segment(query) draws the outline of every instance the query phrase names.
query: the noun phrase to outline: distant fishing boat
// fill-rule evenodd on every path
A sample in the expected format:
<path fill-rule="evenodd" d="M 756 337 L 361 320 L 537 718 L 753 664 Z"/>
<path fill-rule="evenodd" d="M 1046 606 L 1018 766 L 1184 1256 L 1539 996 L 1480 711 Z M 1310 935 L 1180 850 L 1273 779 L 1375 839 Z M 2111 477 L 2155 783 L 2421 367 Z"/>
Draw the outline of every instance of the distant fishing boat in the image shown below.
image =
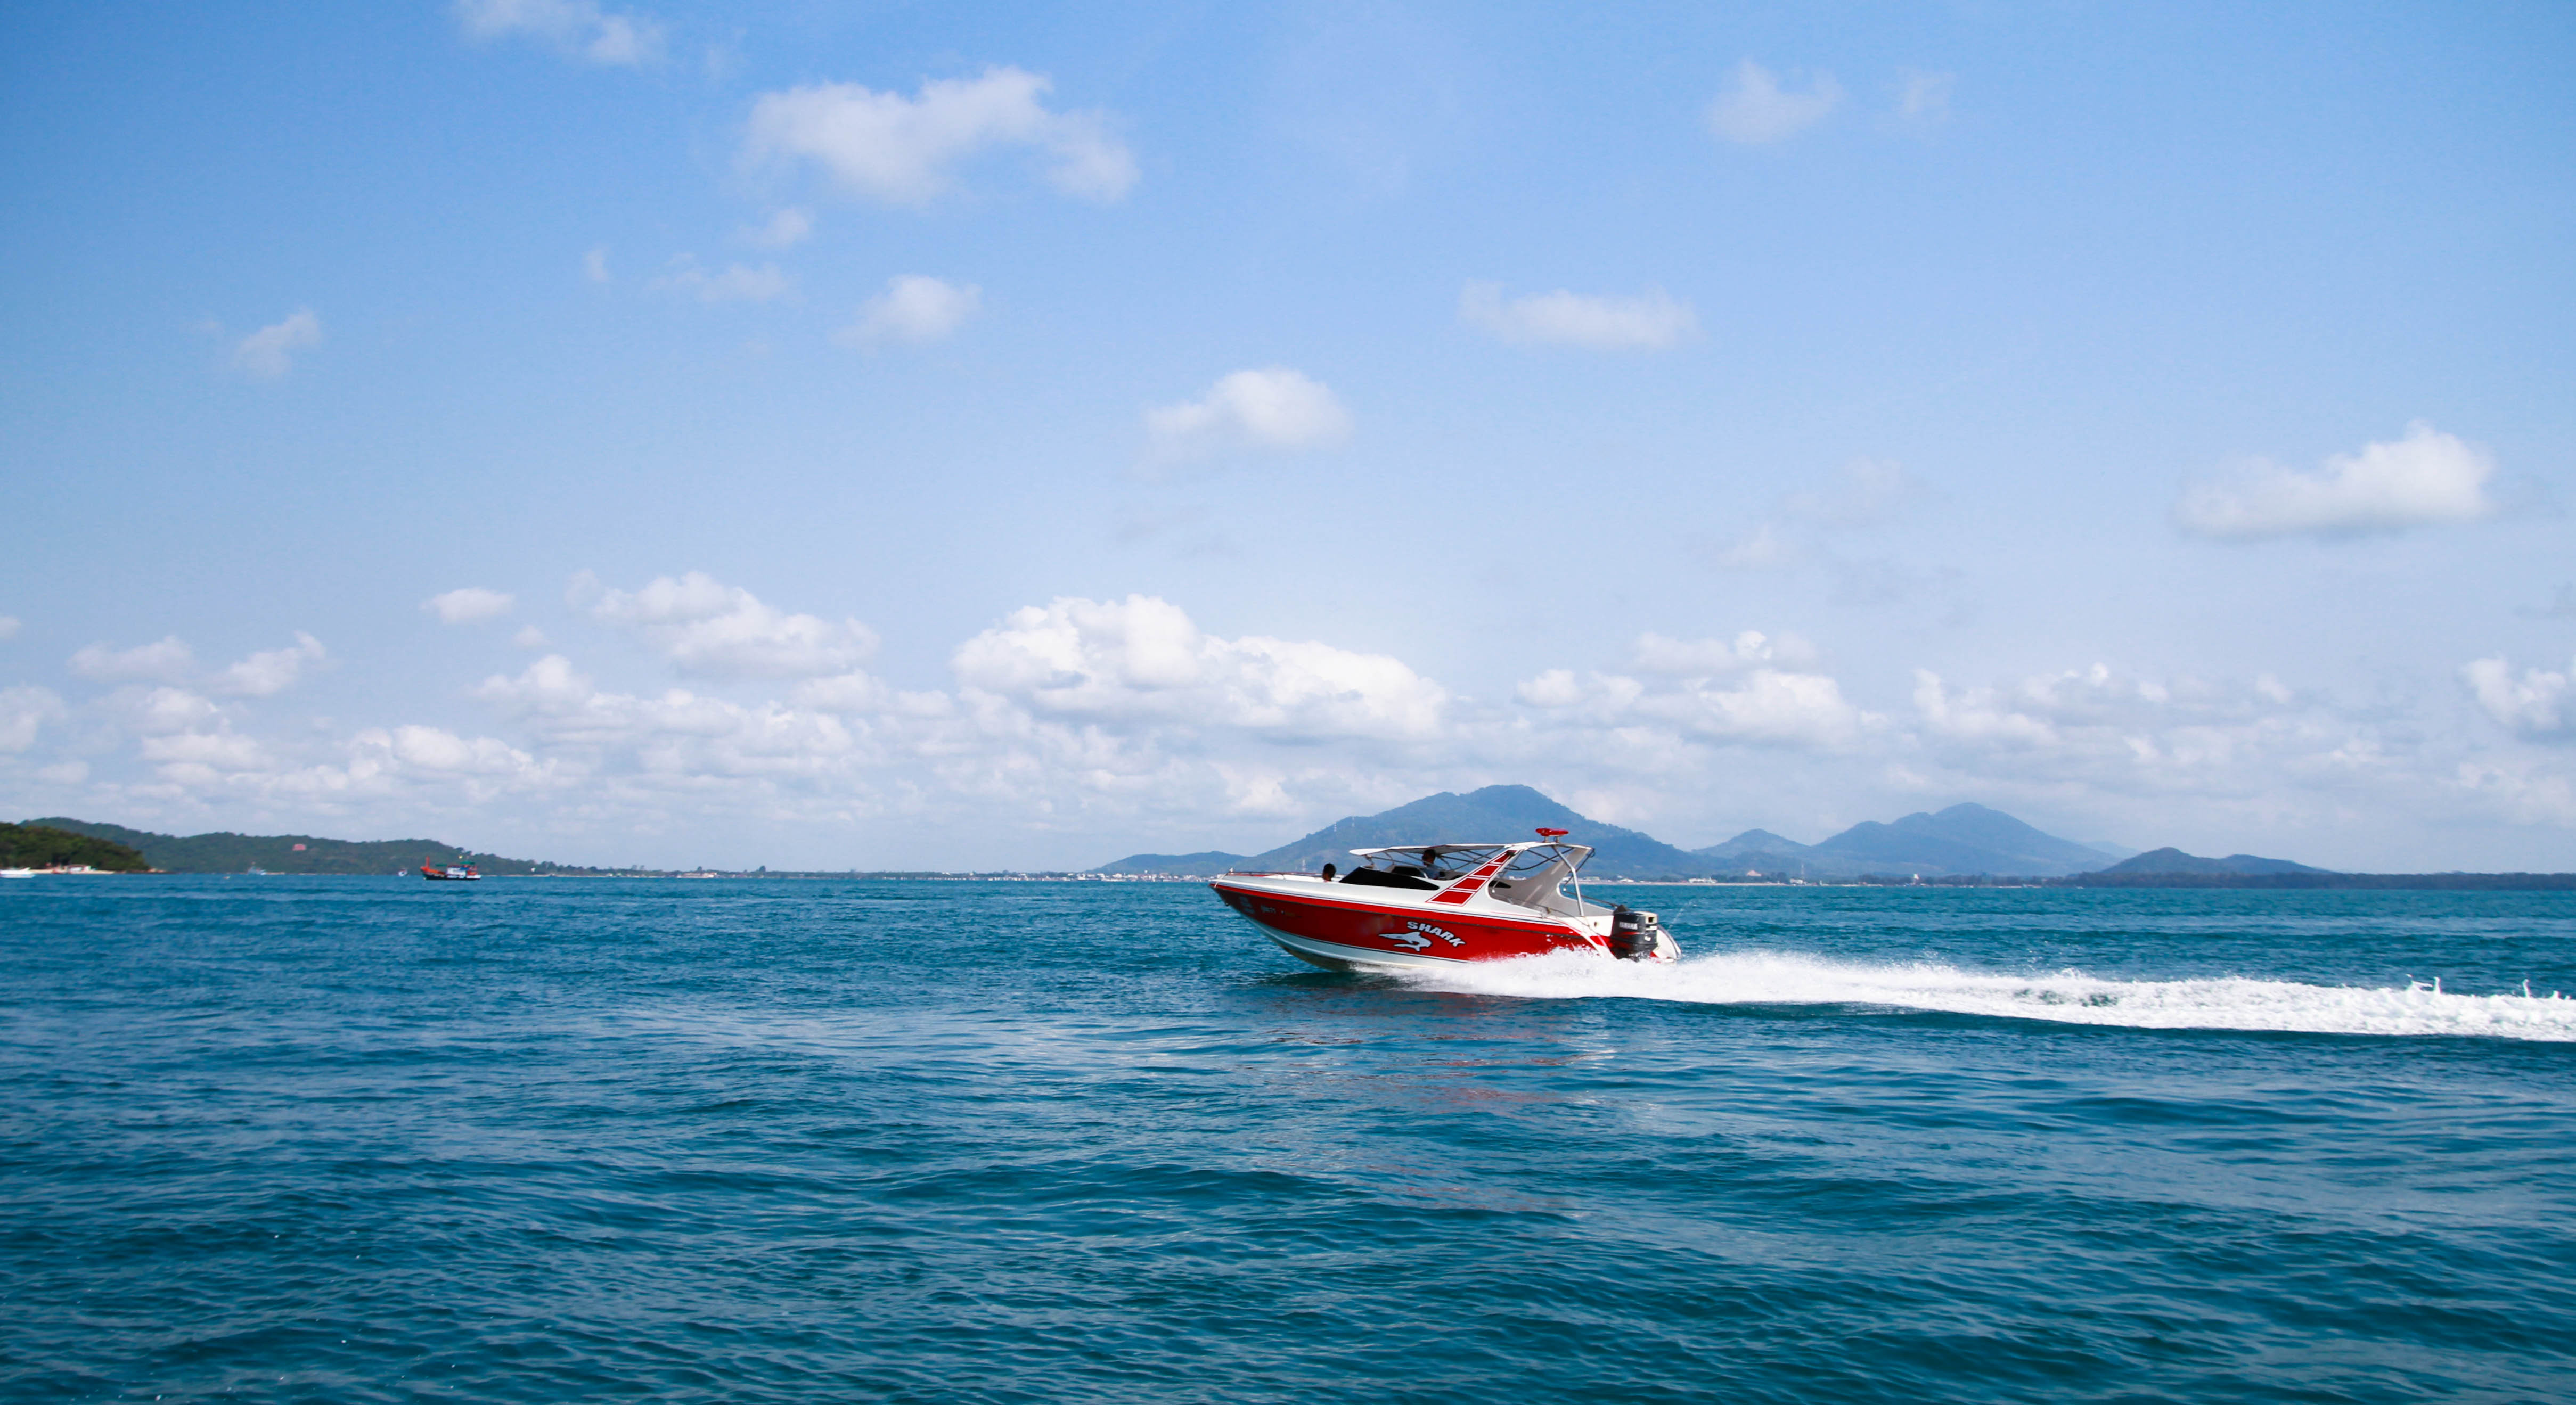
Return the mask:
<path fill-rule="evenodd" d="M 479 880 L 482 876 L 472 864 L 440 866 L 426 863 L 420 867 L 420 874 L 426 879 L 436 881 L 466 881 Z"/>

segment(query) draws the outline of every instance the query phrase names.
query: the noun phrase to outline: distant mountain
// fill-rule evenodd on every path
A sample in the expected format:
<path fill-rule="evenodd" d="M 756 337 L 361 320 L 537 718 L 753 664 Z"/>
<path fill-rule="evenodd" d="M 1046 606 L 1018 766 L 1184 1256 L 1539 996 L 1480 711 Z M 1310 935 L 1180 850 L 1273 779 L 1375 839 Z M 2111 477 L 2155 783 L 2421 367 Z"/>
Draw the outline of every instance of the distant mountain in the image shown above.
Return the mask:
<path fill-rule="evenodd" d="M 1573 842 L 1589 845 L 1596 852 L 1584 871 L 1592 877 L 1692 877 L 1713 875 L 1719 869 L 1709 861 L 1635 831 L 1594 821 L 1527 786 L 1496 784 L 1463 795 L 1443 792 L 1373 816 L 1348 818 L 1246 861 L 1249 867 L 1296 871 L 1314 869 L 1327 860 L 1348 867 L 1350 850 L 1413 843 L 1507 843 L 1532 838 L 1536 827 L 1571 829 Z"/>
<path fill-rule="evenodd" d="M 2105 867 L 2114 856 L 2099 849 L 2048 835 L 2005 813 L 1975 804 L 1960 804 L 1936 813 L 1914 813 L 1892 823 L 1863 822 L 1815 845 L 1802 845 L 1765 830 L 1749 830 L 1723 843 L 1693 852 L 1703 858 L 1722 861 L 1727 874 L 1760 873 L 1842 879 L 1871 874 L 2061 876 Z"/>
<path fill-rule="evenodd" d="M 1757 828 L 1747 830 L 1719 844 L 1689 851 L 1703 858 L 1726 860 L 1750 855 L 1769 854 L 1797 854 L 1805 852 L 1808 847 L 1766 830 Z"/>
<path fill-rule="evenodd" d="M 2005 813 L 1977 804 L 1958 804 L 1936 813 L 1915 813 L 1891 823 L 1863 822 L 1811 848 L 1808 859 L 1861 866 L 1857 871 L 1922 873 L 1927 875 L 1984 874 L 2054 877 L 2104 868 L 2106 856 L 2090 847 L 2047 834 Z"/>
<path fill-rule="evenodd" d="M 0 823 L 0 868 L 45 868 L 59 866 L 84 866 L 110 872 L 146 871 L 151 865 L 136 849 L 112 840 L 41 823 L 22 825 Z"/>
<path fill-rule="evenodd" d="M 106 840 L 138 850 L 153 868 L 180 873 L 238 873 L 254 867 L 277 874 L 384 874 L 410 870 L 430 861 L 470 863 L 490 875 L 587 874 L 596 870 L 482 854 L 437 840 L 346 841 L 303 835 L 262 836 L 217 832 L 182 837 L 54 816 L 26 823 Z"/>
<path fill-rule="evenodd" d="M 2221 875 L 2323 874 L 2332 872 L 2289 861 L 2242 854 L 2231 855 L 2221 859 L 2193 856 L 2171 846 L 2137 855 L 2098 871 L 2106 875 Z"/>
<path fill-rule="evenodd" d="M 1185 866 L 1189 860 L 1227 860 L 1226 866 L 1258 870 L 1313 871 L 1328 861 L 1349 868 L 1352 849 L 1426 843 L 1506 843 L 1531 838 L 1538 827 L 1569 829 L 1575 842 L 1591 845 L 1596 852 L 1584 872 L 1594 877 L 1683 878 L 1741 871 L 1682 850 L 1635 831 L 1593 821 L 1527 786 L 1496 785 L 1463 794 L 1443 792 L 1375 815 L 1349 817 L 1268 852 L 1239 858 L 1218 853 L 1182 856 L 1134 855 L 1100 867 L 1097 872 L 1201 873 L 1221 870 Z"/>
<path fill-rule="evenodd" d="M 1218 851 L 1205 851 L 1186 855 L 1138 854 L 1099 867 L 1091 872 L 1114 874 L 1151 874 L 1197 876 L 1216 876 L 1233 870 L 1254 866 L 1250 857 Z"/>
<path fill-rule="evenodd" d="M 1638 832 L 1593 821 L 1526 785 L 1497 785 L 1464 794 L 1440 793 L 1375 815 L 1347 818 L 1281 847 L 1248 858 L 1221 853 L 1129 856 L 1094 871 L 1117 873 L 1214 873 L 1225 867 L 1311 872 L 1327 861 L 1348 867 L 1352 849 L 1435 842 L 1510 842 L 1529 837 L 1537 827 L 1563 828 L 1596 850 L 1586 876 L 1650 878 L 1803 877 L 1836 880 L 1873 875 L 2060 877 L 2102 871 L 2123 872 L 2156 856 L 2147 854 L 2114 867 L 2107 848 L 2058 839 L 1998 810 L 1971 803 L 1882 823 L 1865 821 L 1815 845 L 1803 845 L 1768 830 L 1752 829 L 1700 850 L 1685 851 Z M 2311 872 L 2295 864 L 2275 869 L 2228 869 L 2224 872 Z M 2196 863 L 2284 863 L 2238 856 L 2229 860 L 2189 860 Z"/>

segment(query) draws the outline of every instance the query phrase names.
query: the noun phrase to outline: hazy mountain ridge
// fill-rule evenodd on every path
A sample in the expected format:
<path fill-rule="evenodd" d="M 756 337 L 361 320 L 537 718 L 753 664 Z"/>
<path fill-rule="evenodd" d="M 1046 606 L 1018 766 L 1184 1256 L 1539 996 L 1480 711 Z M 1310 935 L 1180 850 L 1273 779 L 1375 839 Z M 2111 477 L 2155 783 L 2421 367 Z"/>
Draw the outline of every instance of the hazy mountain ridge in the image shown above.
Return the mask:
<path fill-rule="evenodd" d="M 2282 860 L 2243 854 L 2230 855 L 2222 859 L 2197 857 L 2170 846 L 2137 855 L 2098 871 L 2107 875 L 2221 875 L 2325 874 L 2333 871 Z"/>
<path fill-rule="evenodd" d="M 176 873 L 238 873 L 254 867 L 276 874 L 380 875 L 410 870 L 425 862 L 465 862 L 495 876 L 542 874 L 590 874 L 598 870 L 478 853 L 431 839 L 349 841 L 306 835 L 250 835 L 223 831 L 181 836 L 142 831 L 116 825 L 57 816 L 25 822 L 113 842 L 138 850 L 153 868 Z"/>
<path fill-rule="evenodd" d="M 1442 792 L 1375 815 L 1348 817 L 1275 849 L 1244 858 L 1217 851 L 1181 856 L 1138 854 L 1101 866 L 1096 872 L 1212 874 L 1230 868 L 1312 871 L 1327 861 L 1348 867 L 1352 849 L 1430 842 L 1509 842 L 1529 837 L 1537 827 L 1566 828 L 1596 852 L 1585 872 L 1596 877 L 1681 878 L 1805 877 L 1822 879 L 1898 873 L 1940 877 L 1982 874 L 2056 878 L 2107 868 L 2113 857 L 2099 849 L 2047 834 L 2001 811 L 1974 804 L 1957 804 L 1937 813 L 1916 813 L 1889 823 L 1863 822 L 1814 845 L 1803 845 L 1767 830 L 1749 829 L 1719 844 L 1688 852 L 1634 830 L 1594 821 L 1528 786 L 1496 785 L 1463 794 Z"/>

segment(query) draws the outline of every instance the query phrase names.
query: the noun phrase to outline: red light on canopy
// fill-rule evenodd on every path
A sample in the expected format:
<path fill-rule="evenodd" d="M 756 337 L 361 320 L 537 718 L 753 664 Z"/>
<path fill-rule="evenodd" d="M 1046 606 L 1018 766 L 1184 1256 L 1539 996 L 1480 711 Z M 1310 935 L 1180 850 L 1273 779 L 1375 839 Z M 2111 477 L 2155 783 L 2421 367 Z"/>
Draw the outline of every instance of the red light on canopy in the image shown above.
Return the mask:
<path fill-rule="evenodd" d="M 1563 829 L 1538 828 L 1534 832 L 1543 838 L 1558 838 L 1567 835 L 1570 831 Z"/>

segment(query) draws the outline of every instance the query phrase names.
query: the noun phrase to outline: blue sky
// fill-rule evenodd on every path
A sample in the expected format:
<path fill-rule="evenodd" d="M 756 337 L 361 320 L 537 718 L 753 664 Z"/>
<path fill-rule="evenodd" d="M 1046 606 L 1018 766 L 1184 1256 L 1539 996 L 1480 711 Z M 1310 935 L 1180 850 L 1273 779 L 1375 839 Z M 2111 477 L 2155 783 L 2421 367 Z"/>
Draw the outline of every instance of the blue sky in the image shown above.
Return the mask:
<path fill-rule="evenodd" d="M 1432 790 L 1517 780 L 1685 845 L 1759 824 L 1810 841 L 1855 821 L 1976 799 L 2074 837 L 2367 868 L 2576 867 L 2576 58 L 2576 20 L 2564 7 L 1933 5 L 1630 8 L 725 6 L 478 0 L 369 8 L 14 6 L 5 25 L 0 424 L 0 809 L 164 827 L 423 835 L 566 860 L 886 867 L 1089 864 L 1137 849 L 1255 848 Z"/>

